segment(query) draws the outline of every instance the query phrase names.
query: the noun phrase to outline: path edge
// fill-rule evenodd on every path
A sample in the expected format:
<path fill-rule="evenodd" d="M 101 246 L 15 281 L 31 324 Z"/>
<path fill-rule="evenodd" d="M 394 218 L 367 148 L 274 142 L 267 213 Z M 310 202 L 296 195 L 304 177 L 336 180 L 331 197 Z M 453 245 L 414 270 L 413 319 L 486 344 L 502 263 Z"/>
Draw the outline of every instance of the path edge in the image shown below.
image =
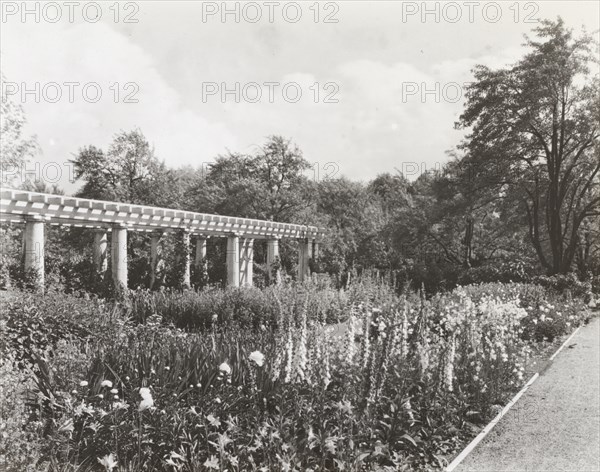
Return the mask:
<path fill-rule="evenodd" d="M 493 418 L 490 422 L 460 453 L 444 470 L 447 472 L 452 472 L 475 448 L 487 435 L 506 414 L 519 399 L 539 377 L 540 373 L 536 372 L 520 391 L 511 399 L 497 416 Z M 556 357 L 580 329 L 583 325 L 576 328 L 554 353 L 549 359 L 548 364 L 544 370 L 546 370 Z"/>

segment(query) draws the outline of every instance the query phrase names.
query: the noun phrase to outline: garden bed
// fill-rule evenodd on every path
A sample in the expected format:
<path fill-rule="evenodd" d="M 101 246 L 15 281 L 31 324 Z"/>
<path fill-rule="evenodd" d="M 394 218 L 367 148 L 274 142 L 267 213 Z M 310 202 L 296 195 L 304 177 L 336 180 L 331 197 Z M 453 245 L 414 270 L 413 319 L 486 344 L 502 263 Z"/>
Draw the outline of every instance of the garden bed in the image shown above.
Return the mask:
<path fill-rule="evenodd" d="M 534 286 L 491 284 L 465 287 L 427 299 L 416 294 L 401 298 L 378 286 L 363 284 L 341 293 L 326 287 L 283 287 L 264 292 L 246 290 L 177 294 L 135 293 L 120 303 L 50 293 L 44 296 L 22 294 L 7 301 L 8 315 L 2 326 L 3 388 L 15 408 L 4 410 L 2 419 L 11 440 L 1 453 L 14 470 L 25 470 L 35 462 L 37 469 L 56 464 L 64 470 L 103 470 L 144 470 L 429 470 L 443 468 L 447 458 L 457 453 L 529 378 L 529 374 L 564 335 L 589 316 L 583 304 Z"/>

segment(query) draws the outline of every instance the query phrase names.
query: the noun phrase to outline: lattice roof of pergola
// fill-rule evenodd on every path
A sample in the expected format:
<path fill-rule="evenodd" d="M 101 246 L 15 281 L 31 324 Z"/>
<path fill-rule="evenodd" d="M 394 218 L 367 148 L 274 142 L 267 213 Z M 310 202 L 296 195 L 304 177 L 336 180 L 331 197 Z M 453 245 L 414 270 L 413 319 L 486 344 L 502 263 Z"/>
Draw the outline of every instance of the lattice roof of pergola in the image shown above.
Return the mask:
<path fill-rule="evenodd" d="M 187 230 L 191 233 L 209 236 L 226 236 L 236 233 L 243 237 L 266 239 L 276 237 L 297 239 L 302 238 L 321 239 L 325 231 L 319 227 L 244 218 L 198 213 L 186 211 L 130 204 L 87 199 L 9 189 L 2 189 L 0 193 L 0 222 L 23 222 L 29 217 L 37 216 L 54 225 L 62 225 L 87 228 L 110 228 L 115 225 L 122 225 L 134 231 L 164 231 Z"/>

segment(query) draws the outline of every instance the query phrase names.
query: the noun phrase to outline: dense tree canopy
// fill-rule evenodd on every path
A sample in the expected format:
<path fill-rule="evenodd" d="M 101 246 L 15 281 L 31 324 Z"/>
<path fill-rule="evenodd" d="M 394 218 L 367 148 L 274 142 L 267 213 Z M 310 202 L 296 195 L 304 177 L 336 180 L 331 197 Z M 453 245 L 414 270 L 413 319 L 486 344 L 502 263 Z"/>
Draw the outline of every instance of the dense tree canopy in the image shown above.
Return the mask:
<path fill-rule="evenodd" d="M 23 107 L 19 104 L 3 95 L 0 99 L 0 134 L 2 138 L 0 140 L 0 175 L 3 185 L 14 185 L 18 183 L 24 183 L 22 179 L 18 179 L 24 175 L 21 169 L 35 154 L 39 152 L 39 146 L 35 136 L 27 137 L 23 137 L 23 128 L 26 124 L 26 120 Z M 3 74 L 0 81 L 5 82 Z"/>
<path fill-rule="evenodd" d="M 577 37 L 560 21 L 544 21 L 535 31 L 540 40 L 528 39 L 529 53 L 512 67 L 496 70 L 481 66 L 475 68 L 475 82 L 468 87 L 466 108 L 459 125 L 473 129 L 464 146 L 468 152 L 469 172 L 473 172 L 480 186 L 492 186 L 500 192 L 517 192 L 528 221 L 529 236 L 540 262 L 549 273 L 564 273 L 570 270 L 581 240 L 580 230 L 584 222 L 599 214 L 600 196 L 598 192 L 600 164 L 600 98 L 599 77 L 590 75 L 590 65 L 597 61 L 591 37 Z"/>
<path fill-rule="evenodd" d="M 83 197 L 134 203 L 165 206 L 176 203 L 173 198 L 176 187 L 176 176 L 155 155 L 154 150 L 140 130 L 135 130 L 128 132 L 121 132 L 115 135 L 106 153 L 93 145 L 81 149 L 73 161 L 76 178 L 81 180 L 85 183 L 77 195 Z"/>

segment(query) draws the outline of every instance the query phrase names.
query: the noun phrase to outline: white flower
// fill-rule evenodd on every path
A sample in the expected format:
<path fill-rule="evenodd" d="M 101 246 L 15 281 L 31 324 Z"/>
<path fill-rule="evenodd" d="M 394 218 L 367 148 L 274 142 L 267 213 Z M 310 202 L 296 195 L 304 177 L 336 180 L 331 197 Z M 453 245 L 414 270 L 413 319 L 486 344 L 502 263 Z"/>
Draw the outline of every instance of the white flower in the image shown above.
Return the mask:
<path fill-rule="evenodd" d="M 227 375 L 230 375 L 231 373 L 231 367 L 225 362 L 224 362 L 219 366 L 219 370 Z"/>
<path fill-rule="evenodd" d="M 110 472 L 116 467 L 117 463 L 112 453 L 108 455 L 107 455 L 102 458 L 97 459 L 100 464 L 106 468 L 104 469 Z"/>
<path fill-rule="evenodd" d="M 118 389 L 114 388 L 112 389 L 111 389 L 110 393 L 113 394 L 118 394 Z"/>
<path fill-rule="evenodd" d="M 105 380 L 101 382 L 101 387 L 105 387 L 112 388 L 113 386 L 112 382 L 109 380 Z"/>
<path fill-rule="evenodd" d="M 115 409 L 125 409 L 129 408 L 129 406 L 126 402 L 122 401 L 117 401 L 112 404 L 112 407 Z"/>
<path fill-rule="evenodd" d="M 153 407 L 154 405 L 153 399 L 151 398 L 147 399 L 143 399 L 140 403 L 138 409 L 140 412 Z"/>
<path fill-rule="evenodd" d="M 88 382 L 84 380 L 85 381 L 81 381 L 79 385 L 82 387 L 84 387 L 88 386 Z"/>
<path fill-rule="evenodd" d="M 142 400 L 139 405 L 138 410 L 140 412 L 153 407 L 154 406 L 154 402 L 151 394 L 149 388 L 143 387 L 144 388 L 140 388 L 139 392 L 141 397 L 142 397 Z"/>
<path fill-rule="evenodd" d="M 258 351 L 255 351 L 250 354 L 249 358 L 250 360 L 255 362 L 259 367 L 263 367 L 265 357 L 262 353 Z"/>

